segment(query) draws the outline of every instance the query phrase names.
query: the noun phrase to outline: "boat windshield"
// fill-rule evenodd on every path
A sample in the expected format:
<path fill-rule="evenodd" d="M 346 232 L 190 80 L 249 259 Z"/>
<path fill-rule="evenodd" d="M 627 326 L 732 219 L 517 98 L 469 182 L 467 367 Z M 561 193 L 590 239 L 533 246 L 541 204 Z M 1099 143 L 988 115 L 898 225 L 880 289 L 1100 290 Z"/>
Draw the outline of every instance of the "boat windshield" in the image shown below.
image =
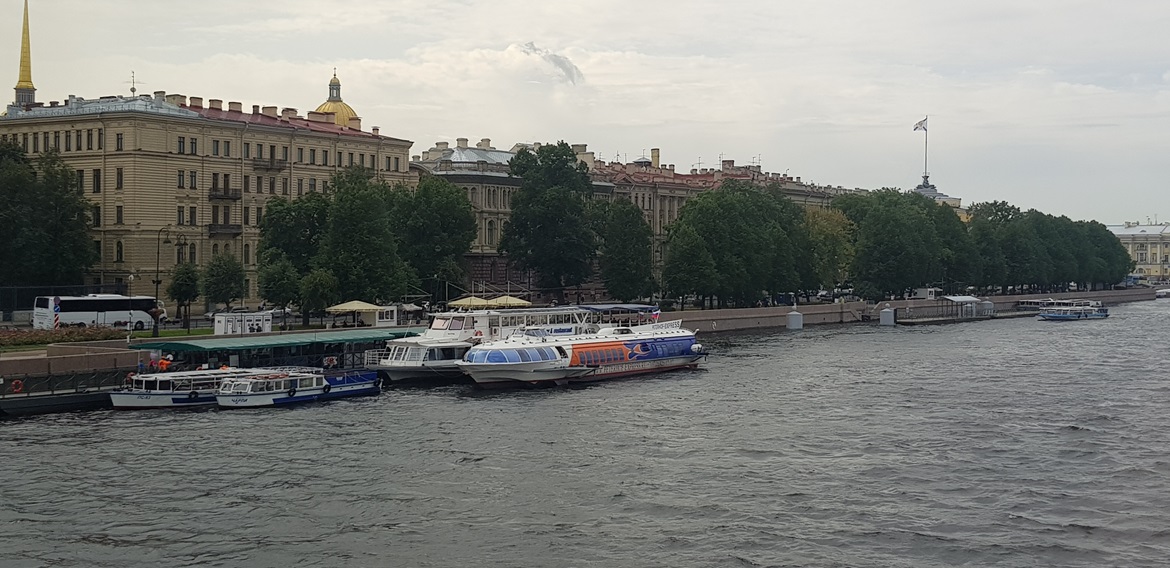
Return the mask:
<path fill-rule="evenodd" d="M 446 330 L 451 320 L 447 317 L 435 317 L 431 324 L 429 329 L 434 330 Z"/>

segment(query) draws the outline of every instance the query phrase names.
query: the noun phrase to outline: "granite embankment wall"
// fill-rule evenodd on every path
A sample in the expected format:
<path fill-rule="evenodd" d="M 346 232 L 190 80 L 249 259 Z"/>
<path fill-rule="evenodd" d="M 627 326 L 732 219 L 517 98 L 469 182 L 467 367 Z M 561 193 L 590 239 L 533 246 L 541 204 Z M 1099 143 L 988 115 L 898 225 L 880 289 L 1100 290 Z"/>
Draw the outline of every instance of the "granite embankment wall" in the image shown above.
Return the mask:
<path fill-rule="evenodd" d="M 941 301 L 927 300 L 892 300 L 875 304 L 863 302 L 852 302 L 833 304 L 814 304 L 752 308 L 704 310 L 693 310 L 663 313 L 663 321 L 682 319 L 683 327 L 706 333 L 736 331 L 763 328 L 785 327 L 787 323 L 787 314 L 795 309 L 803 315 L 803 323 L 807 326 L 813 325 L 861 322 L 867 320 L 877 322 L 878 312 L 888 304 L 892 308 L 928 309 L 939 305 Z M 1063 299 L 1078 298 L 1098 300 L 1108 305 L 1129 302 L 1155 299 L 1155 290 L 1144 288 L 1133 288 L 1122 290 L 1110 290 L 1045 294 L 992 296 L 986 298 L 994 303 L 997 312 L 1012 311 L 1019 300 L 1047 298 Z"/>

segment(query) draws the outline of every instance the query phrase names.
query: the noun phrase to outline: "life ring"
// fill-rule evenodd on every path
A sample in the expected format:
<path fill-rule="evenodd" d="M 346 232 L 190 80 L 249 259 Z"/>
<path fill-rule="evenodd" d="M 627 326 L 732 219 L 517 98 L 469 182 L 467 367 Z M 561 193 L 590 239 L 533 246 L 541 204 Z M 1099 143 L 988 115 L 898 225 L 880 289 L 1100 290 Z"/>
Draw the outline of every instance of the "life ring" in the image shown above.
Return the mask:
<path fill-rule="evenodd" d="M 22 381 L 18 379 L 11 381 L 10 389 L 12 393 L 22 393 L 24 385 Z"/>
<path fill-rule="evenodd" d="M 193 400 L 197 398 L 198 398 L 199 394 L 198 392 L 193 390 L 193 391 L 189 392 L 188 397 L 188 399 Z"/>
<path fill-rule="evenodd" d="M 477 330 L 474 332 L 474 336 L 477 337 L 482 337 L 483 335 L 482 331 L 481 330 Z"/>
<path fill-rule="evenodd" d="M 295 396 L 297 391 L 295 387 L 294 388 L 290 388 L 286 393 L 289 398 L 291 398 Z"/>
<path fill-rule="evenodd" d="M 331 384 L 327 383 L 322 387 L 322 393 L 324 394 L 328 394 L 331 390 Z"/>

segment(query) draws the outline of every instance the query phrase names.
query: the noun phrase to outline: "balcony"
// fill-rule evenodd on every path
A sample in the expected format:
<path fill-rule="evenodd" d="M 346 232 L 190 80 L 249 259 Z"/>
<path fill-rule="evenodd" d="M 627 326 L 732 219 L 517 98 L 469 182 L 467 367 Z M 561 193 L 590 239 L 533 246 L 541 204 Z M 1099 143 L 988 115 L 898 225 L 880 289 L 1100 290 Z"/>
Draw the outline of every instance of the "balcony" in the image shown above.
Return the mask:
<path fill-rule="evenodd" d="M 243 231 L 242 224 L 211 224 L 206 226 L 208 227 L 209 236 L 213 237 L 218 236 L 225 236 L 232 237 L 239 236 Z"/>
<path fill-rule="evenodd" d="M 238 200 L 242 199 L 242 193 L 239 189 L 235 190 L 223 188 L 213 188 L 209 190 L 208 196 L 210 199 L 229 200 Z"/>
<path fill-rule="evenodd" d="M 252 161 L 254 170 L 267 171 L 282 171 L 288 168 L 288 161 L 279 159 L 269 158 L 253 158 Z"/>

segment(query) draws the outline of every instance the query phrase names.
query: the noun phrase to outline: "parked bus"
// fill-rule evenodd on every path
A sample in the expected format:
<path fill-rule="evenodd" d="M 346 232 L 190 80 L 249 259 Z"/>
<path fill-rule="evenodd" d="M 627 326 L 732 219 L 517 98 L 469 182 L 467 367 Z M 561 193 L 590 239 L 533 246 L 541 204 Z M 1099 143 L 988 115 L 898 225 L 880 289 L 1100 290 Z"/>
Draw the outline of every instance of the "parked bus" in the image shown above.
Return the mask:
<path fill-rule="evenodd" d="M 55 315 L 59 316 L 59 327 L 92 327 L 97 326 L 121 328 L 131 327 L 137 331 L 153 326 L 153 319 L 149 311 L 157 308 L 161 310 L 160 323 L 166 322 L 166 312 L 162 302 L 157 301 L 155 297 L 141 296 L 128 296 L 112 294 L 92 294 L 84 296 L 40 296 L 35 298 L 33 314 L 33 327 L 37 329 L 55 329 Z"/>

